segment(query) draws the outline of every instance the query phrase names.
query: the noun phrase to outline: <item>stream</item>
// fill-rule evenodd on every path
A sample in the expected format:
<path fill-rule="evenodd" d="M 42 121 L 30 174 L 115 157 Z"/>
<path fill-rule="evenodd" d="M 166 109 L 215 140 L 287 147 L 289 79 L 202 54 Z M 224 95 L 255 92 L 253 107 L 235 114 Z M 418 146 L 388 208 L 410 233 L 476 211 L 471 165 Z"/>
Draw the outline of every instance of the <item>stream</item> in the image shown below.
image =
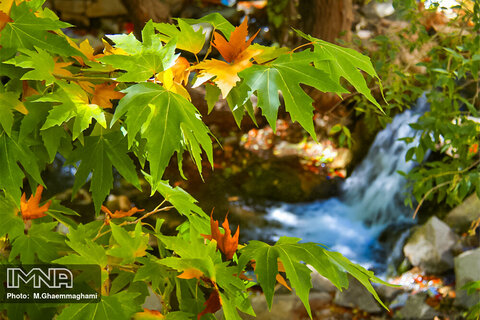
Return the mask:
<path fill-rule="evenodd" d="M 322 243 L 332 250 L 337 251 L 357 263 L 380 272 L 385 271 L 388 263 L 402 255 L 401 244 L 408 235 L 408 228 L 416 223 L 411 217 L 413 211 L 404 205 L 405 179 L 397 171 L 407 172 L 413 168 L 414 162 L 405 162 L 406 151 L 412 146 L 397 139 L 414 136 L 415 131 L 408 125 L 417 120 L 428 108 L 425 96 L 421 96 L 414 107 L 394 117 L 393 121 L 378 133 L 365 158 L 355 169 L 353 173 L 342 183 L 340 196 L 308 203 L 295 204 L 277 203 L 267 209 L 266 219 L 278 222 L 281 226 L 271 230 L 274 240 L 283 235 L 301 238 L 305 241 Z"/>

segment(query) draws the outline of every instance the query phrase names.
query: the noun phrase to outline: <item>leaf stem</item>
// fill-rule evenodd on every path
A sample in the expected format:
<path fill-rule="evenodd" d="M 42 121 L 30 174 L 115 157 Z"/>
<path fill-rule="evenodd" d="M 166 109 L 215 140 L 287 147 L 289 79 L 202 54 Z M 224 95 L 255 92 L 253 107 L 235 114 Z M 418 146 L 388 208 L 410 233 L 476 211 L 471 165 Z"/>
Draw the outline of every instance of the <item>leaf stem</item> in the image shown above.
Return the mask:
<path fill-rule="evenodd" d="M 297 50 L 301 48 L 309 45 L 313 45 L 315 43 L 311 42 L 309 42 L 304 44 L 303 44 L 299 46 L 298 46 L 290 51 L 290 53 L 292 53 Z"/>
<path fill-rule="evenodd" d="M 116 81 L 116 79 L 115 78 L 95 77 L 88 77 L 84 76 L 80 77 L 73 77 L 55 74 L 52 74 L 55 78 L 60 79 L 71 81 L 105 81 L 103 82 L 110 81 Z"/>

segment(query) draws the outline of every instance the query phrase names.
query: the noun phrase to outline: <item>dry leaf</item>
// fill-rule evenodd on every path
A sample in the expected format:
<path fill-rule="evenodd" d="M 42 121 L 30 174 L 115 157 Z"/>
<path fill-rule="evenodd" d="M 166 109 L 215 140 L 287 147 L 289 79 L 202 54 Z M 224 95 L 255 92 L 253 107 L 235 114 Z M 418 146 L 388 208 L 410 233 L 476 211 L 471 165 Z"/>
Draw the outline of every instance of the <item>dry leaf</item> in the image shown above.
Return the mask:
<path fill-rule="evenodd" d="M 238 247 L 239 228 L 238 226 L 234 236 L 232 238 L 231 232 L 228 221 L 228 218 L 226 217 L 222 225 L 225 231 L 224 234 L 221 233 L 219 227 L 219 222 L 213 219 L 212 214 L 210 221 L 211 229 L 211 235 L 202 235 L 207 239 L 212 240 L 216 240 L 218 249 L 223 252 L 228 260 L 232 259 Z"/>
<path fill-rule="evenodd" d="M 39 185 L 36 190 L 35 195 L 30 196 L 28 202 L 26 199 L 26 195 L 24 192 L 21 198 L 20 204 L 21 212 L 24 221 L 39 218 L 46 216 L 45 212 L 48 211 L 50 205 L 52 201 L 50 200 L 42 206 L 39 206 L 40 201 L 43 190 L 43 186 Z"/>
<path fill-rule="evenodd" d="M 197 319 L 199 319 L 204 315 L 208 313 L 214 313 L 219 310 L 220 310 L 221 306 L 221 302 L 218 290 L 214 289 L 211 293 L 209 297 L 205 302 L 204 305 L 206 306 L 204 310 L 200 313 L 197 315 Z"/>
<path fill-rule="evenodd" d="M 134 207 L 127 211 L 119 210 L 117 210 L 113 213 L 106 207 L 102 205 L 101 207 L 101 211 L 102 211 L 106 214 L 108 219 L 112 219 L 119 218 L 127 217 L 131 216 L 136 213 L 144 211 L 144 209 L 139 209 L 135 207 Z"/>
<path fill-rule="evenodd" d="M 102 108 L 106 109 L 107 108 L 113 108 L 112 104 L 110 100 L 123 98 L 126 95 L 123 93 L 115 90 L 117 84 L 115 83 L 110 84 L 104 83 L 103 84 L 95 85 L 95 87 L 92 100 L 91 101 L 92 104 L 96 104 Z"/>

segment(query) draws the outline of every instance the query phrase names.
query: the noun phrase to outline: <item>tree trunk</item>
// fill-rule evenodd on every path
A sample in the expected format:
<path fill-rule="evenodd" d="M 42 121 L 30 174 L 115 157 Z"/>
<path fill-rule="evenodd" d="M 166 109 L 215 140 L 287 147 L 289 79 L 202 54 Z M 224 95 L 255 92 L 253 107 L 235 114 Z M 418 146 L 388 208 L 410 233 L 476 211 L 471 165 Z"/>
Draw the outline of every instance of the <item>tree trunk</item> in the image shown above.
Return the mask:
<path fill-rule="evenodd" d="M 139 39 L 141 39 L 141 31 L 144 27 L 145 23 L 151 19 L 155 22 L 168 22 L 170 18 L 170 8 L 168 4 L 159 0 L 122 0 L 122 2 L 127 9 L 129 13 L 134 24 L 135 31 L 134 29 L 135 36 Z"/>
<path fill-rule="evenodd" d="M 300 0 L 299 7 L 299 12 L 302 17 L 303 31 L 315 37 L 326 41 L 333 42 L 338 38 L 347 41 L 351 41 L 351 29 L 354 16 L 353 15 L 353 9 L 352 0 Z"/>

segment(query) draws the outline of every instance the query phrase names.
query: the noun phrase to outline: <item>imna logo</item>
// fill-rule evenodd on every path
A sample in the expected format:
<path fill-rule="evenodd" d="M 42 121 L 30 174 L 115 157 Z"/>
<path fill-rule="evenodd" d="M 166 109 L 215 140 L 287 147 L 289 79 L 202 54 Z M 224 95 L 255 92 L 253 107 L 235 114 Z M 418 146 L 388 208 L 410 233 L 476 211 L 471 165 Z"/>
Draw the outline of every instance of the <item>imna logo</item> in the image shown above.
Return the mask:
<path fill-rule="evenodd" d="M 7 288 L 19 288 L 22 283 L 26 285 L 30 283 L 35 288 L 40 288 L 44 286 L 48 288 L 73 288 L 73 274 L 69 269 L 63 268 L 47 268 L 45 271 L 40 268 L 33 268 L 26 272 L 21 268 L 15 267 L 9 267 L 7 270 Z"/>

